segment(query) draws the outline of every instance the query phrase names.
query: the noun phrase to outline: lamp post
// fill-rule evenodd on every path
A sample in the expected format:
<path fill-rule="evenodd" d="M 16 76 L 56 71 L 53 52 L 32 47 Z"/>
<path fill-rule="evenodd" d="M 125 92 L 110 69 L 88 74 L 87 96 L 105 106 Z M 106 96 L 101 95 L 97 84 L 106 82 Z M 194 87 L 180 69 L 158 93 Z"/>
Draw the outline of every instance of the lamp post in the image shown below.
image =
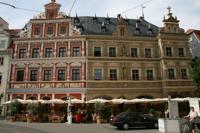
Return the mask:
<path fill-rule="evenodd" d="M 71 97 L 69 97 L 68 102 L 68 108 L 67 113 L 68 117 L 67 115 L 68 123 L 68 124 L 72 124 L 72 118 L 71 105 L 72 107 L 71 102 Z"/>

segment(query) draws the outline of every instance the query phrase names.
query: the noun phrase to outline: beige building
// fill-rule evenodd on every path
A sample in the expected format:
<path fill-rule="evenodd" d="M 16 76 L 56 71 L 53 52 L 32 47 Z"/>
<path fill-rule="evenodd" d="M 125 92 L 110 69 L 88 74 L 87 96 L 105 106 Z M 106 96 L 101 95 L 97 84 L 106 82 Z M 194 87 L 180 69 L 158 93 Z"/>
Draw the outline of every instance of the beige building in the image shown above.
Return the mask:
<path fill-rule="evenodd" d="M 102 23 L 100 31 L 95 30 L 93 35 L 87 35 L 88 48 L 87 91 L 87 99 L 91 99 L 97 97 L 104 97 L 117 98 L 121 97 L 129 99 L 140 97 L 154 98 L 159 97 L 166 97 L 170 95 L 173 97 L 180 97 L 193 96 L 195 88 L 193 85 L 191 71 L 191 59 L 187 43 L 188 43 L 188 37 L 184 32 L 184 30 L 179 27 L 179 20 L 172 15 L 170 7 L 166 18 L 163 19 L 164 26 L 159 28 L 153 25 L 142 18 L 135 20 L 123 19 L 119 14 L 117 18 L 92 18 L 94 20 Z M 94 26 L 95 21 L 90 27 Z"/>
<path fill-rule="evenodd" d="M 10 37 L 9 33 L 6 31 L 8 28 L 8 23 L 6 22 L 1 18 L 0 19 L 0 107 L 1 105 L 2 104 L 4 100 L 3 99 L 5 95 L 5 93 L 4 95 L 7 85 L 7 81 L 9 70 L 8 72 L 9 68 L 9 62 L 10 56 L 8 48 L 10 42 L 9 41 Z"/>

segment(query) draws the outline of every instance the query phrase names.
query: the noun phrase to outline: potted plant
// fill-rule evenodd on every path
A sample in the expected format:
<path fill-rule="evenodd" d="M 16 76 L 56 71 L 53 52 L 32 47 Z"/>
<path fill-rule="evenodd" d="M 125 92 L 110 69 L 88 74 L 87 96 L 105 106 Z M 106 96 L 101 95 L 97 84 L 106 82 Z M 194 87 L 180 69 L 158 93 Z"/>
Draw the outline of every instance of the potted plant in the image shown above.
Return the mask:
<path fill-rule="evenodd" d="M 12 122 L 16 121 L 16 115 L 20 112 L 21 104 L 20 102 L 16 101 L 10 104 L 11 120 Z"/>
<path fill-rule="evenodd" d="M 27 110 L 28 114 L 26 115 L 27 121 L 28 123 L 29 121 L 29 123 L 33 121 L 33 115 L 34 113 L 38 113 L 38 103 L 31 103 L 27 104 Z"/>

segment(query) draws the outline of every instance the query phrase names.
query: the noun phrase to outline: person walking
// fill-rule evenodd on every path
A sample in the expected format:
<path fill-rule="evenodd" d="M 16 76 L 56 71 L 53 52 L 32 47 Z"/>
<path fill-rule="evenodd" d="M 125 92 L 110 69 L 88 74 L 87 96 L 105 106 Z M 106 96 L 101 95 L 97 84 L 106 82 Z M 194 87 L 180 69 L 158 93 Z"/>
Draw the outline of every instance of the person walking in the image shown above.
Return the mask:
<path fill-rule="evenodd" d="M 191 123 L 192 133 L 196 133 L 193 131 L 195 130 L 195 126 L 194 119 L 197 118 L 198 114 L 194 109 L 194 107 L 190 107 L 190 111 L 188 115 L 184 117 L 189 118 L 189 122 Z"/>

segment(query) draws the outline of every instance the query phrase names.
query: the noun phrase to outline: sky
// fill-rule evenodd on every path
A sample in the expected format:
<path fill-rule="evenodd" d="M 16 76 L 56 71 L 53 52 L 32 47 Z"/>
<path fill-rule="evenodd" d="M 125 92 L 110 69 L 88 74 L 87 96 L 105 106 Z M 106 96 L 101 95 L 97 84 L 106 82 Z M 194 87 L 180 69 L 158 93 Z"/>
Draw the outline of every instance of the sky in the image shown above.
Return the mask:
<path fill-rule="evenodd" d="M 121 15 L 126 18 L 136 19 L 142 15 L 142 9 L 140 5 L 145 2 L 151 1 L 143 5 L 145 6 L 144 11 L 145 20 L 149 21 L 149 22 L 158 26 L 159 27 L 163 27 L 163 21 L 162 23 L 163 18 L 168 12 L 167 8 L 168 6 L 172 7 L 172 11 L 173 15 L 177 17 L 180 21 L 180 27 L 186 29 L 184 30 L 191 29 L 200 29 L 200 0 L 151 0 L 153 1 L 147 0 L 77 0 L 69 16 L 76 16 L 76 12 L 78 16 L 92 16 L 97 15 L 95 16 L 106 17 L 108 13 L 108 17 L 115 17 L 119 14 L 131 8 L 138 6 L 139 7 L 128 11 Z M 0 16 L 9 23 L 9 28 L 13 28 L 18 29 L 25 27 L 24 26 L 33 16 L 38 14 L 38 12 L 33 12 L 15 9 L 4 5 L 0 4 Z M 18 7 L 24 8 L 32 10 L 36 10 L 40 12 L 44 12 L 44 4 L 48 3 L 52 0 L 0 0 L 0 2 L 5 2 L 14 5 Z M 61 10 L 62 11 L 68 14 L 73 4 L 74 0 L 55 0 L 62 5 Z"/>

